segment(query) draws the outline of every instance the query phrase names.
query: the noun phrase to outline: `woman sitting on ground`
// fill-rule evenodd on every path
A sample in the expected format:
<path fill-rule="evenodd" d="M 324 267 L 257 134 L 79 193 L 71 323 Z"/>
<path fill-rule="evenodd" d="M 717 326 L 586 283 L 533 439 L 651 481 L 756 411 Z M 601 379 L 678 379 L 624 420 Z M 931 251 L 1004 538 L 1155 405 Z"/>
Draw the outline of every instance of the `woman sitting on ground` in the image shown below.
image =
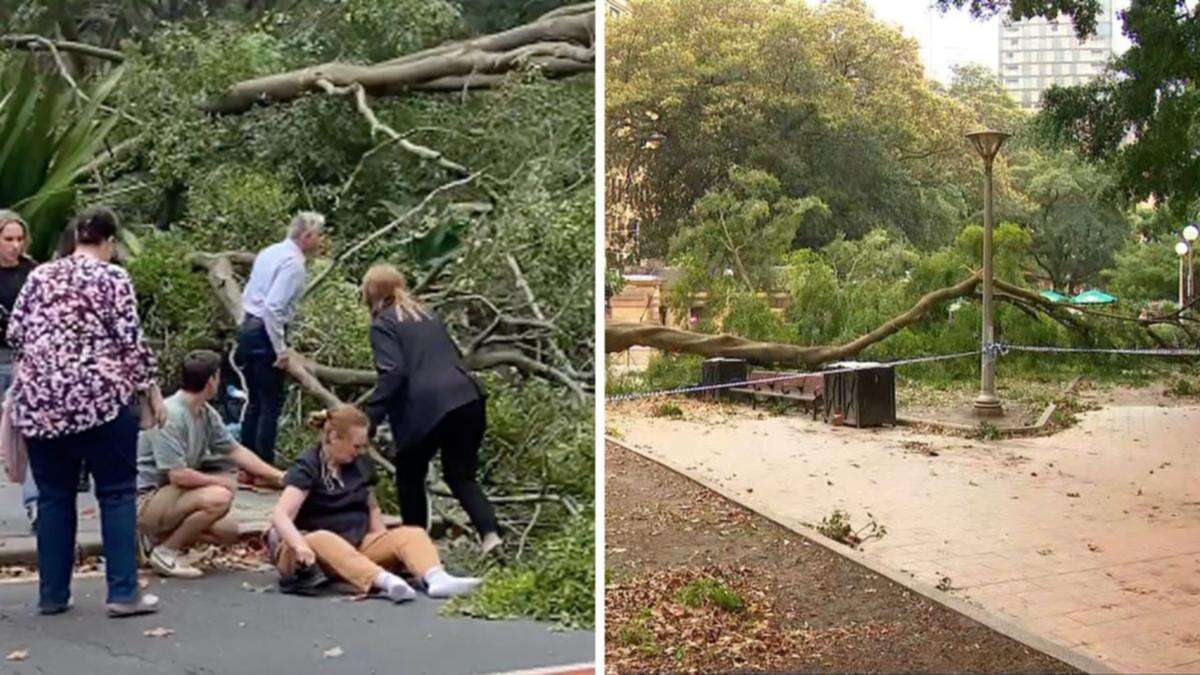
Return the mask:
<path fill-rule="evenodd" d="M 354 406 L 343 405 L 324 414 L 320 444 L 302 453 L 284 476 L 285 487 L 273 515 L 273 534 L 268 534 L 272 560 L 284 578 L 294 579 L 315 564 L 323 571 L 344 580 L 363 593 L 377 591 L 396 602 L 415 599 L 415 590 L 394 572 L 403 570 L 411 574 L 430 597 L 445 598 L 467 593 L 480 583 L 480 579 L 453 577 L 442 568 L 436 547 L 422 528 L 405 526 L 389 530 L 384 527 L 382 513 L 374 495 L 375 477 L 372 462 L 365 454 L 368 444 L 368 417 Z"/>

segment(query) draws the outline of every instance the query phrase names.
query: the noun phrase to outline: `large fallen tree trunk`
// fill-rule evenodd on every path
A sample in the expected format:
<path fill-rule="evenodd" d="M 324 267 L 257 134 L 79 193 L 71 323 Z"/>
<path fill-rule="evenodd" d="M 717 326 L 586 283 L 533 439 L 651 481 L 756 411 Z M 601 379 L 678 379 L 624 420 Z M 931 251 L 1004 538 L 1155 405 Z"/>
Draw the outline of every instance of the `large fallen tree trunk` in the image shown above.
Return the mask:
<path fill-rule="evenodd" d="M 649 323 L 610 321 L 605 326 L 606 353 L 625 351 L 634 345 L 710 357 L 740 358 L 754 364 L 812 368 L 832 361 L 854 357 L 867 348 L 923 318 L 934 305 L 949 299 L 973 296 L 981 280 L 981 272 L 977 271 L 954 286 L 936 290 L 922 296 L 912 308 L 868 333 L 844 345 L 807 347 L 781 343 L 755 341 L 733 336 L 702 334 Z M 1150 328 L 1162 324 L 1176 326 L 1193 342 L 1200 343 L 1200 339 L 1185 323 L 1197 321 L 1183 314 L 1200 300 L 1166 315 L 1134 317 L 1056 303 L 1032 291 L 1001 280 L 994 280 L 997 298 L 1011 302 L 1026 313 L 1036 317 L 1040 312 L 1065 327 L 1084 336 L 1091 336 L 1096 326 L 1081 318 L 1087 316 L 1137 323 L 1145 328 L 1148 338 L 1159 347 L 1174 348 Z"/>
<path fill-rule="evenodd" d="M 330 387 L 338 386 L 373 387 L 378 377 L 373 370 L 338 368 L 322 365 L 303 354 L 293 351 L 287 371 L 302 389 L 329 408 L 343 402 Z M 529 375 L 545 379 L 566 386 L 580 402 L 587 398 L 582 384 L 565 371 L 527 356 L 516 349 L 485 345 L 464 355 L 463 365 L 474 372 L 502 367 L 511 367 Z M 253 263 L 253 254 L 242 252 L 215 253 L 202 253 L 193 255 L 191 262 L 195 268 L 205 271 L 216 298 L 232 325 L 238 325 L 243 317 L 241 286 L 234 274 L 234 265 L 245 266 Z"/>
<path fill-rule="evenodd" d="M 657 325 L 631 322 L 607 322 L 605 328 L 605 352 L 620 352 L 636 345 L 647 346 L 673 352 L 681 352 L 710 357 L 740 358 L 757 365 L 776 365 L 811 368 L 832 361 L 854 357 L 863 350 L 923 318 L 933 306 L 946 300 L 970 295 L 981 280 L 981 272 L 976 272 L 958 284 L 933 291 L 921 297 L 912 308 L 870 332 L 844 345 L 807 347 L 787 344 L 754 341 L 728 335 L 707 335 Z"/>
<path fill-rule="evenodd" d="M 203 109 L 214 114 L 241 114 L 255 106 L 289 102 L 307 94 L 323 91 L 322 82 L 338 87 L 361 87 L 368 95 L 376 97 L 402 95 L 414 91 L 456 91 L 495 87 L 510 72 L 526 65 L 535 67 L 548 77 L 562 77 L 594 71 L 595 10 L 593 2 L 558 9 L 529 24 L 475 39 L 448 44 L 372 65 L 327 63 L 235 83 L 219 97 L 202 105 Z"/>

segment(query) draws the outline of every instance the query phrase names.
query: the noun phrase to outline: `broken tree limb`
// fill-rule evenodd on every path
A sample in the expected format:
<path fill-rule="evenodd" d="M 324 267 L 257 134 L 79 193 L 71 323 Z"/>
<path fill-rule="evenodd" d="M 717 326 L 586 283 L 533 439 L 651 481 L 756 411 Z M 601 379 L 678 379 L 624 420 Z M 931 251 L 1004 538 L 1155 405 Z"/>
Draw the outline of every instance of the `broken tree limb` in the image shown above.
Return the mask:
<path fill-rule="evenodd" d="M 594 10 L 544 17 L 532 23 L 476 39 L 448 44 L 372 65 L 328 63 L 288 72 L 248 80 L 234 84 L 219 97 L 202 105 L 205 111 L 216 114 L 241 114 L 255 106 L 290 102 L 310 93 L 321 91 L 323 79 L 335 87 L 361 86 L 365 93 L 375 97 L 403 95 L 422 90 L 443 91 L 494 87 L 508 73 L 528 65 L 537 68 L 547 77 L 564 77 L 585 72 L 594 72 Z"/>
<path fill-rule="evenodd" d="M 0 35 L 0 45 L 11 48 L 24 50 L 32 52 L 48 50 L 52 47 L 57 50 L 101 59 L 116 63 L 123 63 L 127 57 L 121 52 L 79 42 L 64 40 L 53 40 L 38 35 L 26 34 Z"/>
<path fill-rule="evenodd" d="M 531 310 L 538 320 L 549 323 L 523 273 L 515 257 L 511 254 L 506 254 L 506 261 L 515 278 L 516 283 L 525 296 Z M 559 346 L 553 334 L 547 338 L 547 343 L 551 351 L 558 360 L 561 367 L 573 378 L 577 378 L 578 374 L 573 367 L 569 359 Z M 499 322 L 502 317 L 498 316 L 496 320 Z"/>
<path fill-rule="evenodd" d="M 307 296 L 322 283 L 332 270 L 345 260 L 374 241 L 394 230 L 424 208 L 434 197 L 443 192 L 466 184 L 477 178 L 481 174 L 475 173 L 460 179 L 441 185 L 430 192 L 418 203 L 399 217 L 392 220 L 338 255 L 330 265 L 318 275 L 316 279 L 304 290 L 303 297 Z"/>
<path fill-rule="evenodd" d="M 932 291 L 921 297 L 912 308 L 870 332 L 846 344 L 837 346 L 800 346 L 788 344 L 753 341 L 729 335 L 708 335 L 652 324 L 629 322 L 607 322 L 605 328 L 605 352 L 619 352 L 636 345 L 653 347 L 667 351 L 691 353 L 707 357 L 740 358 L 758 365 L 780 365 L 811 368 L 828 362 L 855 356 L 865 349 L 923 318 L 933 306 L 943 301 L 971 294 L 980 281 L 981 273 L 976 272 L 956 285 Z"/>
<path fill-rule="evenodd" d="M 470 173 L 466 167 L 445 157 L 441 152 L 409 141 L 391 127 L 380 122 L 367 100 L 366 89 L 357 82 L 344 87 L 339 87 L 325 79 L 319 79 L 316 84 L 323 90 L 330 95 L 352 98 L 359 113 L 367 120 L 372 139 L 381 132 L 403 149 L 425 161 L 430 161 L 459 175 L 466 175 Z"/>
<path fill-rule="evenodd" d="M 372 370 L 339 368 L 322 365 L 303 354 L 292 350 L 286 371 L 303 389 L 327 406 L 340 404 L 341 400 L 329 389 L 329 385 L 373 387 L 378 375 Z M 475 371 L 508 366 L 525 373 L 564 385 L 581 401 L 586 400 L 586 393 L 580 383 L 562 370 L 523 355 L 517 349 L 484 348 L 464 356 L 463 364 L 467 369 Z M 194 267 L 204 270 L 218 302 L 224 310 L 231 325 L 236 326 L 241 322 L 243 315 L 241 300 L 242 289 L 233 272 L 232 258 L 236 257 L 245 263 L 247 255 L 252 262 L 253 254 L 238 253 L 216 254 L 200 253 L 192 256 L 191 262 Z M 535 320 L 524 320 L 541 326 L 545 323 Z"/>

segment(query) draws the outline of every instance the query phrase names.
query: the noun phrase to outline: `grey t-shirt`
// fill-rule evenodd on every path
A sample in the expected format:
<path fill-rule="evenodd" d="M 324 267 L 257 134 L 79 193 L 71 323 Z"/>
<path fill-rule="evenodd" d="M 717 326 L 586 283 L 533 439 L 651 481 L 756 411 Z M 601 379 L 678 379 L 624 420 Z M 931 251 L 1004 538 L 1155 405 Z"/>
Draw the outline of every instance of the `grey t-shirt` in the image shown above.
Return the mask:
<path fill-rule="evenodd" d="M 178 392 L 164 400 L 167 411 L 167 422 L 163 427 L 141 431 L 139 435 L 137 464 L 138 474 L 137 485 L 139 491 L 162 486 L 168 482 L 168 473 L 171 469 L 182 468 L 203 469 L 217 467 L 237 445 L 214 408 L 206 403 L 196 416 L 188 408 L 182 392 Z"/>

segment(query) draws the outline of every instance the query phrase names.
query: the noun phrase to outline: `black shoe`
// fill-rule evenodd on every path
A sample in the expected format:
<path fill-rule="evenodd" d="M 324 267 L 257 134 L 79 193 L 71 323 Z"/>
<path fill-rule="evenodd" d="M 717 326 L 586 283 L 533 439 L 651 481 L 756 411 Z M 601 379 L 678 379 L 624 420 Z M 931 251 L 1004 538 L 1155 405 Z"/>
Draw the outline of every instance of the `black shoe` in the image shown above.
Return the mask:
<path fill-rule="evenodd" d="M 321 587 L 329 583 L 330 579 L 318 565 L 314 564 L 299 568 L 291 575 L 281 576 L 278 583 L 280 593 L 310 596 L 319 595 Z"/>

